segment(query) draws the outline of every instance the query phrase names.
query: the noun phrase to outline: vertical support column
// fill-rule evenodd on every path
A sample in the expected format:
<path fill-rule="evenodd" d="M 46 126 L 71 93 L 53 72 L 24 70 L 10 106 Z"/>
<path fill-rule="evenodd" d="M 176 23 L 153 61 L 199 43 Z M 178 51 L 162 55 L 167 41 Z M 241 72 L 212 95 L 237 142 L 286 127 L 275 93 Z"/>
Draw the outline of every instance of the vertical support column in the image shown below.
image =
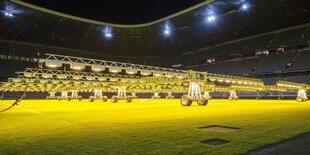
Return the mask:
<path fill-rule="evenodd" d="M 118 87 L 118 94 L 117 95 L 119 99 L 123 99 L 127 98 L 126 92 L 126 88 L 124 87 Z"/>
<path fill-rule="evenodd" d="M 118 87 L 117 95 L 113 95 L 111 98 L 111 102 L 113 103 L 117 103 L 119 99 L 120 100 L 125 100 L 127 103 L 132 102 L 132 98 L 131 96 L 127 96 L 126 91 L 126 87 Z"/>
<path fill-rule="evenodd" d="M 201 99 L 201 93 L 199 84 L 196 82 L 190 82 L 189 90 L 188 93 L 188 97 L 189 95 L 192 99 L 196 100 L 194 99 Z"/>
<path fill-rule="evenodd" d="M 68 98 L 68 96 L 67 92 L 61 92 L 61 98 L 64 98 L 62 99 L 67 98 Z"/>
<path fill-rule="evenodd" d="M 166 95 L 166 99 L 174 99 L 175 98 L 172 94 L 172 92 L 168 92 L 167 97 Z"/>
<path fill-rule="evenodd" d="M 256 99 L 261 99 L 262 98 L 260 92 L 257 92 Z"/>
<path fill-rule="evenodd" d="M 55 93 L 56 92 L 49 92 L 49 96 L 46 97 L 47 101 L 49 99 L 55 99 L 56 98 Z"/>
<path fill-rule="evenodd" d="M 203 97 L 208 100 L 212 99 L 212 98 L 209 92 L 204 92 L 204 93 Z"/>
<path fill-rule="evenodd" d="M 134 93 L 131 93 L 132 98 L 139 98 L 135 95 L 137 94 L 133 92 Z"/>
<path fill-rule="evenodd" d="M 157 92 L 156 91 L 152 97 L 152 99 L 160 99 L 159 93 Z"/>
<path fill-rule="evenodd" d="M 55 92 L 50 92 L 49 94 L 51 95 L 48 97 L 52 98 L 55 98 Z"/>
<path fill-rule="evenodd" d="M 94 94 L 94 98 L 97 99 L 101 99 L 102 97 L 102 90 L 95 89 Z"/>
<path fill-rule="evenodd" d="M 57 100 L 61 101 L 59 100 L 63 99 L 68 99 L 68 93 L 64 91 L 62 93 L 61 91 L 61 96 L 57 97 Z"/>
<path fill-rule="evenodd" d="M 74 90 L 71 92 L 71 98 L 78 98 L 78 92 Z"/>
<path fill-rule="evenodd" d="M 283 92 L 279 92 L 278 97 L 279 100 L 284 99 L 284 95 Z"/>
<path fill-rule="evenodd" d="M 189 87 L 188 95 L 183 95 L 181 98 L 181 102 L 182 106 L 189 106 L 191 105 L 193 100 L 197 102 L 199 106 L 203 106 L 207 105 L 208 101 L 208 99 L 204 98 L 201 94 L 200 86 L 199 83 L 195 82 L 190 82 Z"/>
<path fill-rule="evenodd" d="M 236 90 L 232 90 L 231 89 L 230 94 L 228 98 L 230 100 L 238 100 L 239 98 L 237 95 Z"/>
<path fill-rule="evenodd" d="M 103 96 L 102 91 L 101 89 L 95 89 L 94 92 L 94 96 L 89 96 L 89 100 L 90 102 L 94 102 L 96 98 L 97 99 L 100 99 L 104 102 L 108 101 L 107 100 L 107 96 Z"/>
<path fill-rule="evenodd" d="M 306 92 L 304 89 L 299 89 L 298 92 L 296 100 L 299 102 L 306 102 L 308 100 Z"/>

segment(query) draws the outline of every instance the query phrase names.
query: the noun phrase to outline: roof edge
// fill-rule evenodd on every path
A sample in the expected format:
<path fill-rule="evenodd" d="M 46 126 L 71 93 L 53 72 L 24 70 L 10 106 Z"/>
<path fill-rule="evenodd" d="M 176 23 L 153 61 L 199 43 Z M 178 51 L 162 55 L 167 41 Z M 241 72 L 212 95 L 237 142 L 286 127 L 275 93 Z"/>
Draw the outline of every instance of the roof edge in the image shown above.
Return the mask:
<path fill-rule="evenodd" d="M 9 0 L 12 2 L 29 8 L 41 11 L 47 13 L 75 20 L 92 24 L 108 26 L 122 28 L 133 28 L 144 27 L 156 24 L 170 19 L 186 13 L 206 5 L 215 1 L 216 0 L 205 0 L 205 1 L 188 8 L 180 11 L 176 13 L 170 15 L 153 21 L 139 24 L 117 24 L 99 21 L 80 17 L 63 13 L 35 5 L 25 2 L 21 0 Z"/>

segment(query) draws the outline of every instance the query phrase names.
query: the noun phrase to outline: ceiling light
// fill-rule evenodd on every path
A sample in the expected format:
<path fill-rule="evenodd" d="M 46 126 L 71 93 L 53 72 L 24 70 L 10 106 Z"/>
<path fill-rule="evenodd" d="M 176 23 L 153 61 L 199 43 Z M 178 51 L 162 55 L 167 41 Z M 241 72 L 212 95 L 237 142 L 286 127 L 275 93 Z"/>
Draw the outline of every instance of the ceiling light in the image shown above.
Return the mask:
<path fill-rule="evenodd" d="M 241 8 L 243 9 L 241 10 L 247 10 L 248 8 L 249 7 L 245 4 L 243 4 Z"/>
<path fill-rule="evenodd" d="M 92 68 L 93 71 L 98 72 L 105 70 L 105 67 L 101 65 L 93 65 Z"/>
<path fill-rule="evenodd" d="M 214 21 L 215 20 L 215 16 L 208 16 L 207 20 L 210 22 Z"/>
<path fill-rule="evenodd" d="M 111 33 L 107 33 L 104 35 L 108 38 L 111 38 L 112 36 L 112 34 Z"/>
<path fill-rule="evenodd" d="M 170 31 L 169 30 L 165 30 L 164 32 L 166 35 L 170 34 Z"/>
<path fill-rule="evenodd" d="M 79 63 L 72 63 L 70 66 L 70 68 L 76 70 L 80 70 L 85 69 L 85 64 Z"/>
<path fill-rule="evenodd" d="M 62 67 L 62 62 L 61 61 L 53 60 L 46 60 L 45 65 L 48 67 L 53 68 Z"/>
<path fill-rule="evenodd" d="M 13 14 L 7 12 L 4 13 L 6 16 L 13 17 Z"/>

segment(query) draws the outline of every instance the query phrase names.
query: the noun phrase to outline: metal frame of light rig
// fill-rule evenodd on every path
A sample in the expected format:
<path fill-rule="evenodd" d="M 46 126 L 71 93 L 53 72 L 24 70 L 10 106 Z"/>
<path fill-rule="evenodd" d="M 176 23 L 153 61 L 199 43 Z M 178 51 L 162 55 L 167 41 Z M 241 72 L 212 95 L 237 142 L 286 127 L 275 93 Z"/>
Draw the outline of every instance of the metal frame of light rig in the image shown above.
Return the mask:
<path fill-rule="evenodd" d="M 209 99 L 212 99 L 208 92 L 230 92 L 230 99 L 238 100 L 237 91 L 244 92 L 260 92 L 265 91 L 284 92 L 288 91 L 293 92 L 298 92 L 297 101 L 307 101 L 306 90 L 310 88 L 307 84 L 292 83 L 280 81 L 275 85 L 265 85 L 260 79 L 246 78 L 242 77 L 202 72 L 181 70 L 150 66 L 101 60 L 58 55 L 48 54 L 46 59 L 39 59 L 40 69 L 28 68 L 23 72 L 17 72 L 18 78 L 9 78 L 8 82 L 4 82 L 0 84 L 4 89 L 4 91 L 11 91 L 15 92 L 24 90 L 27 81 L 32 78 L 29 85 L 28 91 L 33 92 L 50 92 L 48 99 L 81 99 L 77 92 L 94 92 L 94 96 L 89 96 L 89 101 L 93 102 L 96 98 L 106 102 L 107 97 L 102 95 L 102 92 L 117 92 L 117 95 L 112 97 L 112 101 L 116 102 L 121 99 L 131 102 L 135 96 L 127 95 L 127 91 L 132 94 L 139 93 L 155 93 L 154 98 L 159 98 L 158 93 L 168 93 L 166 99 L 173 98 L 172 93 L 188 93 L 181 97 L 181 105 L 186 106 L 191 105 L 192 101 L 197 101 L 198 105 L 207 105 Z M 61 67 L 69 64 L 70 68 L 77 71 L 72 71 L 60 70 Z M 84 71 L 86 66 L 90 66 L 93 72 L 88 72 Z M 119 69 L 126 70 L 126 75 L 120 75 Z M 107 67 L 111 73 L 103 73 Z M 61 92 L 61 96 L 56 96 L 55 92 Z M 226 86 L 220 85 L 225 82 Z M 71 91 L 71 96 L 67 94 Z M 206 92 L 203 96 L 201 92 Z M 111 69 L 116 71 L 111 72 Z"/>

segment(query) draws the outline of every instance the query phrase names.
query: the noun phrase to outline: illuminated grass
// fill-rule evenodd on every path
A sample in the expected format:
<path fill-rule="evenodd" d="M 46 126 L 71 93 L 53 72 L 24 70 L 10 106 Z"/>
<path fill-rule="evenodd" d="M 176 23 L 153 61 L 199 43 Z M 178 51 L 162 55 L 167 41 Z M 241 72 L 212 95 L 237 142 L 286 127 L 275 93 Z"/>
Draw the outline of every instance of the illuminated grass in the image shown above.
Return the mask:
<path fill-rule="evenodd" d="M 265 100 L 241 100 L 237 101 L 217 100 L 211 100 L 207 106 L 203 107 L 197 106 L 194 102 L 192 107 L 184 107 L 180 106 L 179 100 L 149 100 L 140 102 L 138 98 L 132 103 L 121 102 L 114 104 L 109 102 L 105 103 L 98 101 L 91 103 L 87 101 L 61 101 L 27 100 L 22 101 L 19 106 L 4 113 L 0 114 L 0 154 L 115 154 L 236 154 L 243 153 L 249 150 L 286 139 L 302 133 L 310 131 L 310 102 L 300 103 L 293 101 Z M 241 129 L 231 132 L 221 132 L 201 130 L 199 126 L 218 125 L 234 127 Z M 214 146 L 199 143 L 205 140 L 214 138 L 226 140 L 230 142 L 222 145 Z M 0 108 L 4 109 L 6 104 L 12 103 L 12 101 L 1 101 Z"/>

